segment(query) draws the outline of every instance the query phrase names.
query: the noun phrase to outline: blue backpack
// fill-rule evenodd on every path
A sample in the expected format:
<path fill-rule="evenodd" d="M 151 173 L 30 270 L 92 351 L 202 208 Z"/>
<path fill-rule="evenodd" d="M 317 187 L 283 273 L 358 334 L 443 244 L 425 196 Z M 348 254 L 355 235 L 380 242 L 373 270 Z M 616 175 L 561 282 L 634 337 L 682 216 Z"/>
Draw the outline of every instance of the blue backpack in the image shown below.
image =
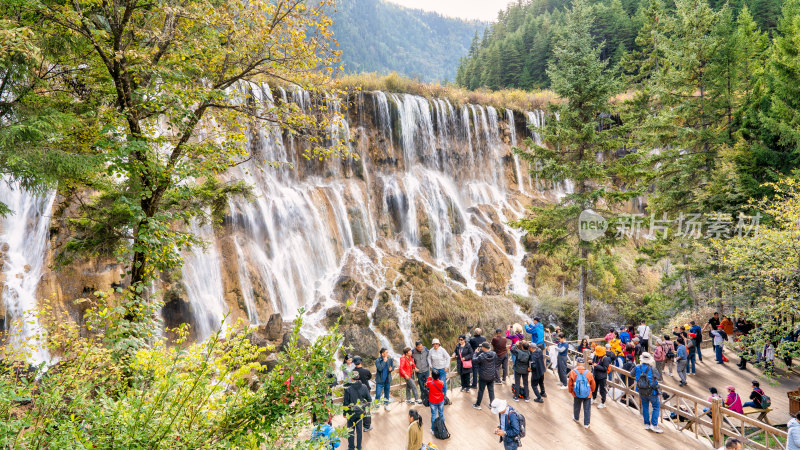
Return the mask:
<path fill-rule="evenodd" d="M 589 398 L 591 394 L 591 389 L 587 378 L 585 372 L 579 372 L 575 370 L 576 375 L 576 379 L 574 387 L 574 392 L 576 397 L 583 399 Z"/>

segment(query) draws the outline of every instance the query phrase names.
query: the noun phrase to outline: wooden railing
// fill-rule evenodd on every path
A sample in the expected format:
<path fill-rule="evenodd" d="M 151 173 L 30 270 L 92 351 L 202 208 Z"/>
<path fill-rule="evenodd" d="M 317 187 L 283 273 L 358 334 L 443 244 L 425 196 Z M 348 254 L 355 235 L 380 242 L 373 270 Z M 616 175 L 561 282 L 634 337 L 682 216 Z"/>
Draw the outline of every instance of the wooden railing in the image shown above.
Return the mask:
<path fill-rule="evenodd" d="M 763 422 L 732 411 L 724 407 L 722 398 L 711 402 L 668 386 L 659 385 L 661 399 L 661 412 L 675 413 L 675 418 L 662 419 L 669 422 L 680 432 L 691 432 L 697 439 L 709 439 L 715 448 L 720 448 L 728 437 L 737 438 L 746 448 L 767 449 L 786 449 L 787 433 Z M 630 373 L 612 365 L 607 384 L 610 398 L 616 398 L 624 406 L 629 406 L 628 410 L 635 414 L 640 414 L 641 400 L 635 389 L 635 383 Z M 593 354 L 587 349 L 583 354 L 570 349 L 567 356 L 571 367 L 575 367 L 577 356 L 584 356 L 586 369 L 590 369 Z M 619 396 L 611 390 L 622 392 Z M 548 347 L 554 343 L 546 341 Z M 637 409 L 632 409 L 630 405 L 635 405 Z"/>
<path fill-rule="evenodd" d="M 454 358 L 451 358 L 451 366 L 447 373 L 447 389 L 449 390 L 459 388 L 461 387 L 461 380 L 456 368 L 456 363 Z M 393 383 L 390 387 L 390 394 L 400 388 L 401 392 L 397 395 L 403 395 L 407 383 L 399 377 L 393 377 Z M 332 399 L 334 403 L 341 403 L 343 400 L 343 386 L 339 386 L 333 390 L 336 396 Z M 374 386 L 371 389 L 371 394 L 374 394 Z M 416 374 L 414 380 L 416 383 Z"/>

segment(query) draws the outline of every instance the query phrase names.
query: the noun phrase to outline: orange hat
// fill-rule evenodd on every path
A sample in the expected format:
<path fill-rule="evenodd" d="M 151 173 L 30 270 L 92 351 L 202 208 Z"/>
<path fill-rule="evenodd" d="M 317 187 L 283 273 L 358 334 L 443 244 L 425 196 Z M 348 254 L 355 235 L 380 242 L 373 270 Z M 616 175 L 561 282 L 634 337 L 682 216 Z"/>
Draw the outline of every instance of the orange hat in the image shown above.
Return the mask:
<path fill-rule="evenodd" d="M 594 352 L 594 354 L 598 356 L 598 357 L 602 357 L 605 356 L 606 352 L 605 348 L 601 346 L 596 346 Z"/>

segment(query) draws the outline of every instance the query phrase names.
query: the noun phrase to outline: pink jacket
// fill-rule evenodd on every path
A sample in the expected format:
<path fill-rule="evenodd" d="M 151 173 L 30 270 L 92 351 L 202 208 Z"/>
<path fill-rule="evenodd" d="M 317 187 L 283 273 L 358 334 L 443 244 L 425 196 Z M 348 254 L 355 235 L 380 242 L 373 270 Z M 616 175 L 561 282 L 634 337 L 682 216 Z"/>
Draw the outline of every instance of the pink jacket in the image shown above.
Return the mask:
<path fill-rule="evenodd" d="M 735 392 L 730 392 L 725 402 L 726 407 L 732 411 L 739 413 L 743 413 L 743 409 L 741 399 L 739 395 Z"/>

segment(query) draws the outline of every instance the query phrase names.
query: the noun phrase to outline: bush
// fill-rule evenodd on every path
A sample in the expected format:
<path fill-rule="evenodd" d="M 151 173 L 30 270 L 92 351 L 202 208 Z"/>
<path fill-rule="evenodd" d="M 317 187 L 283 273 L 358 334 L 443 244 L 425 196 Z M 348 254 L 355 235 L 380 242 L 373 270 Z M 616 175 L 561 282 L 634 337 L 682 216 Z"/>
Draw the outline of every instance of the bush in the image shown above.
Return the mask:
<path fill-rule="evenodd" d="M 133 448 L 156 447 L 179 448 L 246 447 L 318 448 L 318 444 L 299 438 L 308 428 L 311 414 L 326 419 L 337 412 L 329 400 L 329 379 L 335 352 L 341 339 L 336 328 L 307 347 L 297 345 L 301 321 L 299 317 L 295 322 L 290 343 L 285 350 L 277 354 L 275 369 L 268 372 L 257 360 L 270 349 L 253 347 L 248 336 L 248 330 L 240 324 L 220 330 L 204 342 L 187 345 L 188 325 L 174 331 L 179 338 L 175 346 L 162 338 L 124 358 L 117 358 L 113 345 L 104 339 L 106 328 L 71 325 L 65 320 L 48 332 L 52 354 L 59 354 L 58 362 L 50 367 L 29 368 L 22 360 L 7 361 L 0 376 L 0 446 L 15 448 Z M 118 317 L 109 319 L 111 308 L 101 305 L 86 311 L 87 324 L 108 323 L 119 326 Z"/>

